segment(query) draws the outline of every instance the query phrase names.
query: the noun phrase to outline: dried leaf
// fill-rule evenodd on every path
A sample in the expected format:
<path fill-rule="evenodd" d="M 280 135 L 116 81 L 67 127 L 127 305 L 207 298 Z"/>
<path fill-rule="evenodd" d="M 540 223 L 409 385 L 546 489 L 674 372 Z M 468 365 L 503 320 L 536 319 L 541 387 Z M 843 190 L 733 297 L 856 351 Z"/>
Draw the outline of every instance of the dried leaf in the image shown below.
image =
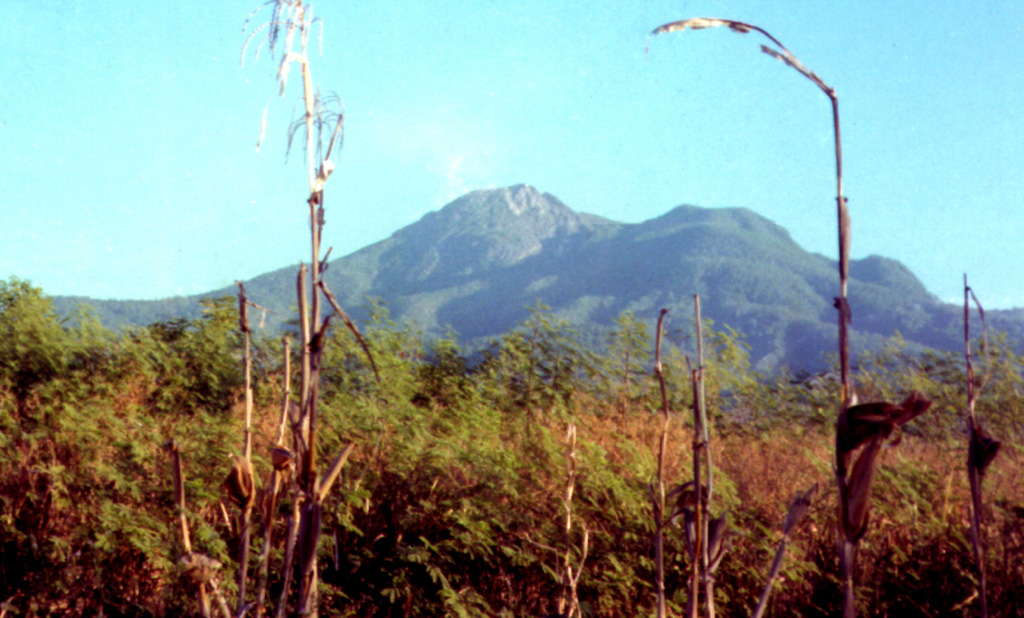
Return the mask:
<path fill-rule="evenodd" d="M 715 27 L 727 27 L 735 32 L 744 34 L 756 31 L 770 40 L 778 49 L 762 45 L 761 50 L 769 55 L 782 61 L 799 72 L 812 81 L 827 94 L 830 98 L 835 99 L 835 92 L 814 73 L 805 67 L 776 39 L 766 31 L 752 24 L 731 20 L 715 18 L 691 18 L 665 24 L 652 31 L 651 36 L 664 33 L 681 31 L 689 29 L 697 30 Z"/>
<path fill-rule="evenodd" d="M 917 391 L 913 391 L 898 407 L 898 411 L 893 416 L 892 421 L 895 426 L 901 426 L 921 415 L 929 409 L 932 403 L 926 396 Z"/>
<path fill-rule="evenodd" d="M 251 503 L 255 494 L 253 469 L 250 461 L 241 457 L 235 456 L 233 465 L 223 484 L 230 499 L 240 508 L 244 508 Z"/>
<path fill-rule="evenodd" d="M 714 572 L 724 556 L 726 547 L 725 541 L 728 535 L 729 530 L 726 512 L 719 517 L 709 521 L 708 540 L 709 572 Z"/>
<path fill-rule="evenodd" d="M 294 458 L 294 453 L 289 449 L 282 447 L 276 447 L 271 452 L 271 462 L 275 470 L 281 471 L 290 467 Z"/>
<path fill-rule="evenodd" d="M 243 333 L 249 333 L 250 329 L 248 317 L 248 304 L 244 284 L 240 281 L 236 281 L 239 289 L 238 295 L 239 315 L 239 330 Z"/>
<path fill-rule="evenodd" d="M 837 422 L 837 455 L 844 456 L 876 437 L 888 438 L 894 429 L 925 413 L 932 403 L 926 396 L 914 390 L 899 406 L 884 402 L 874 402 L 852 406 L 841 413 Z M 847 465 L 849 457 L 844 457 Z"/>
<path fill-rule="evenodd" d="M 991 437 L 977 424 L 973 430 L 969 446 L 969 450 L 968 461 L 970 466 L 978 470 L 979 475 L 984 475 L 986 470 L 998 453 L 1001 446 L 1001 442 Z"/>
<path fill-rule="evenodd" d="M 755 28 L 749 24 L 741 22 L 716 18 L 691 18 L 665 24 L 652 31 L 651 35 L 656 35 L 665 33 L 683 31 L 688 29 L 697 30 L 715 27 L 727 27 L 738 33 L 748 33 Z"/>
<path fill-rule="evenodd" d="M 846 515 L 844 525 L 846 538 L 852 543 L 857 543 L 867 530 L 871 490 L 878 457 L 881 451 L 884 438 L 880 436 L 876 436 L 859 455 L 854 463 L 846 489 L 844 510 Z"/>
<path fill-rule="evenodd" d="M 885 402 L 874 402 L 849 407 L 841 412 L 837 421 L 836 446 L 837 463 L 840 475 L 845 477 L 855 450 L 881 434 L 887 436 L 891 429 L 888 423 L 896 406 Z"/>
<path fill-rule="evenodd" d="M 325 281 L 321 279 L 319 286 L 324 293 L 335 312 L 339 315 L 353 334 L 362 348 L 369 361 L 378 385 L 382 382 L 376 364 L 368 346 L 357 327 L 340 305 L 327 286 Z"/>
<path fill-rule="evenodd" d="M 697 493 L 694 481 L 688 481 L 672 489 L 666 496 L 667 500 L 675 499 L 675 505 L 672 516 L 672 519 L 685 511 L 693 511 L 696 506 Z M 706 487 L 702 484 L 700 488 L 702 506 L 706 508 L 708 496 Z"/>
<path fill-rule="evenodd" d="M 766 54 L 780 61 L 797 70 L 802 72 L 802 65 L 798 66 L 794 63 L 794 59 L 772 48 L 765 45 L 761 45 L 761 51 Z"/>

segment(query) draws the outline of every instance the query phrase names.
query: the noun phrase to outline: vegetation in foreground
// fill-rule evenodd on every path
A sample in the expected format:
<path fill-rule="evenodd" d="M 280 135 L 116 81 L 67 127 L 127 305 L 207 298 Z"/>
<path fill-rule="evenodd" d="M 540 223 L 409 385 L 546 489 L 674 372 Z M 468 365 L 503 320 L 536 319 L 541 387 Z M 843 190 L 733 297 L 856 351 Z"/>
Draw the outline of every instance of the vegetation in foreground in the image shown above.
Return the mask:
<path fill-rule="evenodd" d="M 363 329 L 382 375 L 379 387 L 358 345 L 342 330 L 334 330 L 322 364 L 321 448 L 333 453 L 352 440 L 359 445 L 325 503 L 318 557 L 322 614 L 344 616 L 535 616 L 555 613 L 566 549 L 578 565 L 585 533 L 589 546 L 577 586 L 580 608 L 586 616 L 643 616 L 655 613 L 653 533 L 647 486 L 655 480 L 661 400 L 651 372 L 651 335 L 631 314 L 622 315 L 603 355 L 587 353 L 567 327 L 538 304 L 529 320 L 497 341 L 472 370 L 452 340 L 425 342 L 416 331 L 395 326 L 379 306 Z M 63 323 L 40 290 L 14 278 L 0 286 L 0 613 L 11 616 L 199 616 L 192 573 L 179 560 L 183 553 L 167 443 L 175 440 L 184 463 L 186 513 L 196 550 L 221 562 L 220 586 L 233 595 L 239 526 L 223 484 L 238 450 L 243 404 L 240 336 L 234 299 L 209 301 L 202 319 L 166 322 L 117 334 L 102 329 L 87 311 Z M 833 616 L 842 601 L 835 547 L 835 492 L 832 461 L 838 383 L 756 375 L 749 367 L 741 335 L 727 329 L 706 335 L 706 392 L 717 494 L 711 516 L 728 511 L 731 530 L 714 589 L 719 615 L 751 615 L 764 585 L 792 498 L 816 482 L 820 486 L 801 528 L 794 533 L 766 615 Z M 931 412 L 905 427 L 901 447 L 883 455 L 872 507 L 871 530 L 859 546 L 857 606 L 865 615 L 952 616 L 976 614 L 976 579 L 971 552 L 964 410 L 965 367 L 953 354 L 908 355 L 897 337 L 880 353 L 859 359 L 855 380 L 862 400 L 897 400 L 916 389 L 934 402 Z M 986 475 L 983 519 L 990 608 L 1001 616 L 1024 616 L 1024 430 L 1022 358 L 996 337 L 973 370 L 988 377 L 975 409 L 1004 447 Z M 280 341 L 266 339 L 253 345 L 256 397 L 254 463 L 260 489 L 267 483 L 284 379 Z M 684 341 L 662 353 L 672 416 L 665 474 L 671 484 L 687 481 L 693 434 L 687 412 L 692 404 Z M 680 526 L 665 529 L 665 586 L 671 614 L 685 607 L 689 560 Z M 569 462 L 564 436 L 570 423 L 576 424 L 574 526 L 566 539 L 563 500 Z M 282 575 L 271 569 L 271 597 Z M 270 564 L 281 564 L 281 549 L 276 547 Z"/>

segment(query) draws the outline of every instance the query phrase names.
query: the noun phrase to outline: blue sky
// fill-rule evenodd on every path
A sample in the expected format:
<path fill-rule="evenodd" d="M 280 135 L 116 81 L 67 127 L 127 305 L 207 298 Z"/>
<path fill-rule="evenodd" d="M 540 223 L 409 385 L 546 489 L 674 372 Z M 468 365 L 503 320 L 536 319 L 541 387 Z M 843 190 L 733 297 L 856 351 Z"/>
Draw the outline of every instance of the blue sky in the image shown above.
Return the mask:
<path fill-rule="evenodd" d="M 846 187 L 853 221 L 852 257 L 880 254 L 904 261 L 940 299 L 960 301 L 965 271 L 986 308 L 1024 306 L 1024 159 L 1024 4 L 1018 0 L 862 2 L 665 1 L 625 2 L 455 1 L 433 3 L 383 0 L 371 3 L 313 2 L 313 11 L 323 22 L 323 55 L 313 57 L 313 80 L 345 102 L 346 140 L 326 192 L 327 218 L 324 239 L 336 258 L 383 238 L 469 190 L 528 182 L 576 209 L 631 223 L 655 217 L 680 204 L 748 207 L 787 228 L 799 245 L 835 258 L 834 162 L 829 100 L 811 82 L 758 50 L 762 39 L 719 29 L 663 35 L 645 43 L 652 28 L 684 17 L 711 16 L 749 21 L 768 30 L 839 93 Z M 269 56 L 239 66 L 245 17 L 258 5 L 241 1 L 136 3 L 6 0 L 0 100 L 0 279 L 18 275 L 51 294 L 117 298 L 154 298 L 203 292 L 308 259 L 303 152 L 285 158 L 286 129 L 298 106 L 298 78 L 279 99 Z M 257 153 L 262 112 L 269 103 L 266 139 Z"/>

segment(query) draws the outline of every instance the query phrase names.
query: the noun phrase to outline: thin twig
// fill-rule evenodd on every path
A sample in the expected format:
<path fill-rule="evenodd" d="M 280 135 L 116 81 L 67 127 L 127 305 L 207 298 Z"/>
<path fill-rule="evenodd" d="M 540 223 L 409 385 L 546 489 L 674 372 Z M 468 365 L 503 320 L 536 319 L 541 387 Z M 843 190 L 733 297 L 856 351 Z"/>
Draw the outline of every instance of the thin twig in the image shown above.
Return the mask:
<path fill-rule="evenodd" d="M 381 380 L 378 369 L 368 345 L 355 324 L 341 307 L 336 298 L 329 290 L 325 281 L 321 280 L 319 285 L 337 315 L 339 315 L 349 329 L 353 334 L 365 353 L 369 361 L 378 385 L 381 385 Z"/>

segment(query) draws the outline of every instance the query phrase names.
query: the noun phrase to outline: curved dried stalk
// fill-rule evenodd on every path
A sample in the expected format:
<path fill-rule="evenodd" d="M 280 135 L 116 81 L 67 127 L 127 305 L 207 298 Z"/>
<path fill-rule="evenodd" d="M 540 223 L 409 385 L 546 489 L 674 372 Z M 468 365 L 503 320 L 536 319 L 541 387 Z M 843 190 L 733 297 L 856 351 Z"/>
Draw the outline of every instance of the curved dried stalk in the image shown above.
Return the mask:
<path fill-rule="evenodd" d="M 985 472 L 998 453 L 1001 443 L 988 435 L 976 417 L 975 406 L 978 394 L 984 385 L 985 379 L 979 384 L 976 383 L 971 354 L 969 321 L 970 300 L 973 299 L 983 326 L 983 343 L 986 354 L 988 354 L 987 333 L 983 308 L 970 287 L 965 273 L 964 278 L 964 339 L 967 380 L 967 421 L 969 442 L 967 464 L 971 495 L 971 533 L 972 551 L 978 573 L 979 615 L 983 618 L 988 617 L 987 585 L 981 522 L 982 500 L 981 486 Z M 991 365 L 986 362 L 986 370 Z"/>
<path fill-rule="evenodd" d="M 842 160 L 838 99 L 835 90 L 824 82 L 817 74 L 807 68 L 777 39 L 765 30 L 753 24 L 732 20 L 716 18 L 691 18 L 665 24 L 652 31 L 650 36 L 688 30 L 698 30 L 716 27 L 724 27 L 741 34 L 756 32 L 769 39 L 775 48 L 761 45 L 762 52 L 783 62 L 800 73 L 815 84 L 830 100 L 832 106 L 835 149 L 839 230 L 839 244 L 840 296 L 835 303 L 839 312 L 840 334 L 840 357 L 843 387 L 842 399 L 845 405 L 852 405 L 853 394 L 849 380 L 849 357 L 846 327 L 851 319 L 847 296 L 849 249 L 849 217 L 847 200 L 843 197 Z"/>
<path fill-rule="evenodd" d="M 807 68 L 777 39 L 765 30 L 750 23 L 718 18 L 691 18 L 665 24 L 652 31 L 651 36 L 666 33 L 720 27 L 725 27 L 739 34 L 756 32 L 767 38 L 774 47 L 761 45 L 762 52 L 785 63 L 815 84 L 829 99 L 832 106 L 836 169 L 836 193 L 838 228 L 840 292 L 834 303 L 838 313 L 838 337 L 841 381 L 840 416 L 857 401 L 850 378 L 849 336 L 848 329 L 852 317 L 847 297 L 849 266 L 850 220 L 847 200 L 843 194 L 842 154 L 838 99 L 834 89 L 828 85 L 815 73 Z M 844 546 L 843 535 L 837 531 L 838 552 L 844 585 L 844 618 L 852 618 L 855 614 L 852 581 L 854 551 Z M 843 481 L 837 472 L 837 484 L 842 487 Z"/>
<path fill-rule="evenodd" d="M 660 312 L 656 330 L 656 343 L 654 372 L 659 384 L 662 401 L 662 413 L 664 421 L 659 447 L 657 463 L 657 475 L 658 493 L 654 493 L 653 488 L 649 487 L 653 509 L 655 537 L 654 541 L 656 576 L 655 586 L 657 606 L 657 618 L 664 618 L 666 614 L 664 571 L 663 529 L 666 522 L 664 517 L 666 500 L 664 476 L 664 459 L 667 446 L 667 438 L 670 420 L 670 411 L 668 401 L 663 368 L 661 361 L 661 345 L 664 319 L 669 310 L 663 308 Z"/>
<path fill-rule="evenodd" d="M 230 618 L 230 612 L 223 594 L 218 585 L 216 573 L 223 566 L 220 562 L 193 551 L 187 519 L 184 486 L 184 477 L 178 445 L 173 439 L 163 445 L 168 449 L 171 458 L 172 474 L 176 508 L 178 512 L 183 547 L 185 552 L 179 561 L 193 581 L 198 584 L 198 595 L 201 614 L 206 618 L 211 616 L 210 600 L 206 588 L 209 585 L 217 602 L 222 618 Z"/>
<path fill-rule="evenodd" d="M 251 331 L 248 318 L 248 301 L 243 283 L 238 281 L 239 327 L 244 341 L 243 356 L 244 394 L 245 398 L 242 457 L 236 461 L 227 479 L 229 493 L 241 510 L 239 537 L 239 564 L 237 576 L 239 613 L 245 605 L 245 599 L 247 591 L 252 511 L 255 495 L 255 479 L 251 461 L 253 396 L 251 378 Z"/>

